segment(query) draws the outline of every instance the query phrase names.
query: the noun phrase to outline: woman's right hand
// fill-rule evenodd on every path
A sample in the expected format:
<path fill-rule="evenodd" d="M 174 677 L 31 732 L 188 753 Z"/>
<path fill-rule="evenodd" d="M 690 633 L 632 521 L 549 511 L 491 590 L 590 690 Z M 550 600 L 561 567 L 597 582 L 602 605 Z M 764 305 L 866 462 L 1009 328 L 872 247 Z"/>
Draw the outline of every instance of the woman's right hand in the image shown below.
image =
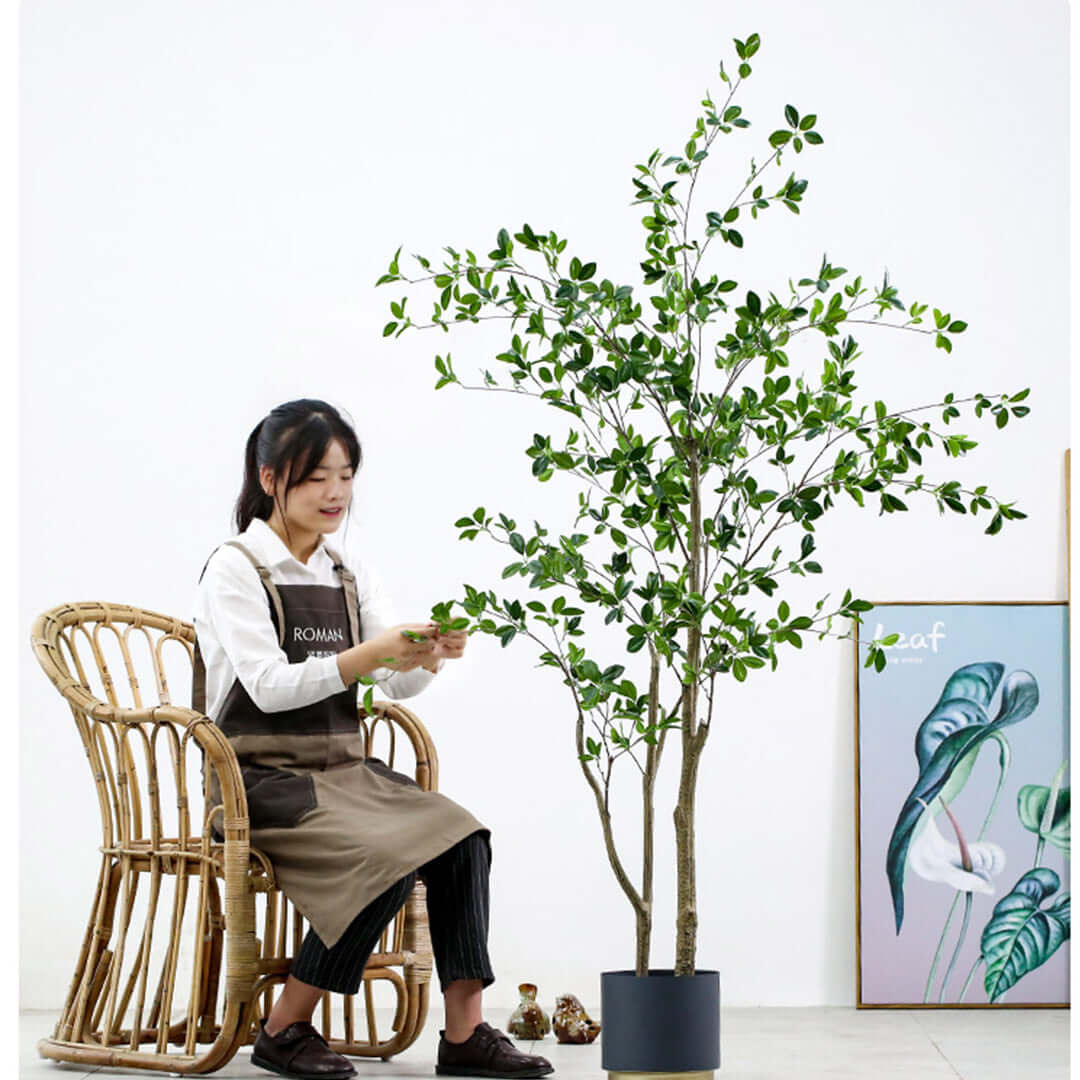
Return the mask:
<path fill-rule="evenodd" d="M 387 629 L 372 639 L 380 666 L 384 666 L 396 671 L 408 671 L 430 661 L 435 647 L 435 636 L 438 628 L 436 623 L 407 623 L 396 625 Z M 425 636 L 424 641 L 414 641 L 402 633 L 403 629 Z"/>

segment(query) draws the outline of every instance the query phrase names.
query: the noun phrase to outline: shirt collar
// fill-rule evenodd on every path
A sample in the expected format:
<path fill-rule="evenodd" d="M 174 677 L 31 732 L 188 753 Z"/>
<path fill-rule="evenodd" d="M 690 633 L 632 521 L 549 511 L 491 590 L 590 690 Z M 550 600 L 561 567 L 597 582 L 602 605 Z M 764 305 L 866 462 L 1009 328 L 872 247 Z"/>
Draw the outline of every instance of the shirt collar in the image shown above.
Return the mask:
<path fill-rule="evenodd" d="M 278 535 L 269 525 L 267 521 L 257 517 L 252 519 L 247 531 L 254 532 L 268 566 L 279 565 L 290 561 L 308 569 L 312 569 L 312 560 L 319 557 L 319 553 L 325 549 L 325 536 L 320 535 L 315 549 L 306 564 L 297 559 Z"/>

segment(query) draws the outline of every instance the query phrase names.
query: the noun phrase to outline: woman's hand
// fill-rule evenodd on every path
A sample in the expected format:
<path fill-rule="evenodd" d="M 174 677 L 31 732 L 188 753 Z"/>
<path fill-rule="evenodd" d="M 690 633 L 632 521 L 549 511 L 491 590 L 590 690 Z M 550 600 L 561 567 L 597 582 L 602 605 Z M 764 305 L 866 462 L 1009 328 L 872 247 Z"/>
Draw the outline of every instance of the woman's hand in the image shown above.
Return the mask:
<path fill-rule="evenodd" d="M 468 638 L 467 630 L 457 630 L 444 633 L 436 632 L 433 656 L 437 658 L 443 657 L 453 659 L 460 658 L 463 654 Z"/>
<path fill-rule="evenodd" d="M 373 639 L 380 665 L 396 671 L 407 671 L 431 662 L 435 654 L 438 626 L 434 623 L 406 623 L 390 627 Z M 424 640 L 414 641 L 401 632 L 405 630 L 424 636 Z"/>

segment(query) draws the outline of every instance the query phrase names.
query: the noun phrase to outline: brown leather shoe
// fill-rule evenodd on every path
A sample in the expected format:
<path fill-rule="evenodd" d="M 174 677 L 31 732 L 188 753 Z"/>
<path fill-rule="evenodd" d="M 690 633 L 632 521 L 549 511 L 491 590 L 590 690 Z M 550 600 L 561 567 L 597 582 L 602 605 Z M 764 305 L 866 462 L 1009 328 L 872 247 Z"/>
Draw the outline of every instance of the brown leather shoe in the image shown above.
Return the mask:
<path fill-rule="evenodd" d="M 483 1022 L 477 1025 L 469 1039 L 462 1043 L 451 1043 L 445 1037 L 445 1030 L 440 1030 L 436 1074 L 481 1077 L 529 1078 L 543 1077 L 555 1071 L 547 1058 L 522 1053 L 502 1031 Z"/>
<path fill-rule="evenodd" d="M 279 1075 L 297 1080 L 345 1080 L 356 1075 L 356 1070 L 347 1058 L 330 1050 L 327 1042 L 310 1022 L 298 1021 L 289 1025 L 272 1037 L 266 1031 L 264 1018 L 260 1023 L 260 1032 L 253 1047 L 251 1058 L 252 1063 Z"/>

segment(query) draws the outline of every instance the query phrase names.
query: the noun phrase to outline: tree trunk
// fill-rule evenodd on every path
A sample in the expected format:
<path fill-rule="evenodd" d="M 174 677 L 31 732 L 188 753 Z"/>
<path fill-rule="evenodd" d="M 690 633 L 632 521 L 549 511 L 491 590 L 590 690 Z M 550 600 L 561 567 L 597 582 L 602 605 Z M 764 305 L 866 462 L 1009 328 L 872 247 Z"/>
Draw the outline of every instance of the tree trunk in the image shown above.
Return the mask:
<path fill-rule="evenodd" d="M 654 814 L 654 787 L 663 745 L 663 736 L 667 732 L 662 732 L 657 744 L 647 744 L 646 763 L 642 783 L 643 825 L 642 907 L 636 911 L 636 976 L 648 975 L 652 922 Z M 659 710 L 659 659 L 654 647 L 650 644 L 649 725 L 655 727 Z"/>
<path fill-rule="evenodd" d="M 695 970 L 696 936 L 698 922 L 696 904 L 695 815 L 697 768 L 701 750 L 701 740 L 695 736 L 692 740 L 684 742 L 678 802 L 673 815 L 676 833 L 677 861 L 677 913 L 674 975 L 693 975 Z"/>
<path fill-rule="evenodd" d="M 692 625 L 688 628 L 687 663 L 695 672 L 683 699 L 682 734 L 682 758 L 678 802 L 673 814 L 676 837 L 677 869 L 677 907 L 674 975 L 694 975 L 697 931 L 695 842 L 695 803 L 698 760 L 703 742 L 698 736 L 696 719 L 699 688 L 697 670 L 700 663 L 701 627 Z M 701 593 L 701 518 L 699 458 L 697 444 L 691 439 L 688 444 L 690 503 L 690 562 L 689 586 L 692 593 Z"/>
<path fill-rule="evenodd" d="M 649 958 L 651 942 L 652 915 L 651 907 L 636 912 L 636 932 L 637 950 L 635 970 L 635 974 L 639 976 L 647 976 L 649 969 Z"/>

